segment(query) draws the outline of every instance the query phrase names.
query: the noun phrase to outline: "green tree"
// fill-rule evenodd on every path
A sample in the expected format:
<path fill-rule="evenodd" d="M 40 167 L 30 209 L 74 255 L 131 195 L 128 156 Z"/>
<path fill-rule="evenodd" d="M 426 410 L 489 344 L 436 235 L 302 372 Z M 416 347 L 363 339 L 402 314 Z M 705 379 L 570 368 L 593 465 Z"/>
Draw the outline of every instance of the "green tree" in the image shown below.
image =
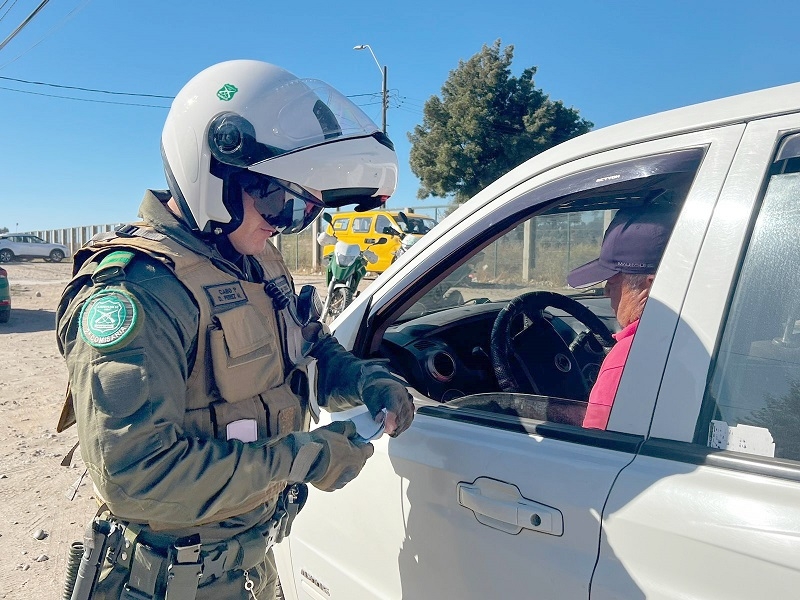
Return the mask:
<path fill-rule="evenodd" d="M 412 144 L 409 167 L 422 183 L 416 197 L 423 199 L 429 196 L 444 197 L 452 195 L 457 203 L 465 201 L 500 176 L 535 155 L 563 141 L 589 131 L 594 124 L 579 117 L 578 111 L 564 106 L 561 101 L 553 101 L 533 84 L 536 67 L 526 68 L 518 78 L 511 75 L 510 68 L 513 56 L 513 45 L 502 50 L 499 38 L 491 47 L 484 45 L 481 51 L 452 71 L 442 87 L 441 99 L 434 95 L 425 103 L 423 121 L 407 136 Z"/>

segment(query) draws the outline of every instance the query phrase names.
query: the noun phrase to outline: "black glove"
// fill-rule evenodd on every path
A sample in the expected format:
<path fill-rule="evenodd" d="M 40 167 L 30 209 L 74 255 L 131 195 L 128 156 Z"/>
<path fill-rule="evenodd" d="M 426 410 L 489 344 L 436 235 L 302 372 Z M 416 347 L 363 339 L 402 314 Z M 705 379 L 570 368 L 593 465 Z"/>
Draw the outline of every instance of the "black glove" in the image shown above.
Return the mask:
<path fill-rule="evenodd" d="M 396 437 L 410 426 L 414 417 L 414 407 L 412 397 L 408 392 L 405 384 L 385 370 L 372 368 L 362 375 L 363 382 L 361 392 L 362 400 L 374 418 L 385 408 L 387 412 L 385 424 L 387 433 L 392 437 Z"/>
<path fill-rule="evenodd" d="M 356 428 L 351 420 L 337 421 L 309 432 L 310 440 L 322 445 L 322 449 L 318 457 L 309 470 L 306 480 L 323 491 L 332 491 L 343 487 L 358 475 L 368 458 L 372 456 L 375 448 L 369 443 L 356 443 L 354 439 L 356 435 Z"/>

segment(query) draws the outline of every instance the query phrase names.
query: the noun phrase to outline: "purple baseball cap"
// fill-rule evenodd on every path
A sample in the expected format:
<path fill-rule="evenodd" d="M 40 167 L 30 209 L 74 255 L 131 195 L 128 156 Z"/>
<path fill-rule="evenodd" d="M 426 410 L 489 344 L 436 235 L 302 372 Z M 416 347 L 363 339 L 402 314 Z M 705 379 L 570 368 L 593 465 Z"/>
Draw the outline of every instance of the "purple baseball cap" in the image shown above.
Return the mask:
<path fill-rule="evenodd" d="M 672 231 L 677 215 L 674 210 L 646 208 L 619 209 L 605 233 L 600 252 L 600 257 L 571 271 L 567 277 L 567 283 L 574 288 L 583 288 L 605 281 L 618 273 L 645 274 L 655 273 Z"/>

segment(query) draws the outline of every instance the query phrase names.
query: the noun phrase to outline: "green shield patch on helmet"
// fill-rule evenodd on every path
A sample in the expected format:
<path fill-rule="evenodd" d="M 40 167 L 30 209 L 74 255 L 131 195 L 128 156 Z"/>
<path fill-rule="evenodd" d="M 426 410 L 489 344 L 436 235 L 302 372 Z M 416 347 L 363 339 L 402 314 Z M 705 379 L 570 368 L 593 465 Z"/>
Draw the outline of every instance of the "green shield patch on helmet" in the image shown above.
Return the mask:
<path fill-rule="evenodd" d="M 102 351 L 116 350 L 125 347 L 136 335 L 144 318 L 139 301 L 125 290 L 102 290 L 92 295 L 83 307 L 80 314 L 80 327 L 81 337 L 91 346 Z"/>
<path fill-rule="evenodd" d="M 238 90 L 234 85 L 230 84 L 226 84 L 217 91 L 217 95 L 220 100 L 226 101 L 230 101 Z"/>

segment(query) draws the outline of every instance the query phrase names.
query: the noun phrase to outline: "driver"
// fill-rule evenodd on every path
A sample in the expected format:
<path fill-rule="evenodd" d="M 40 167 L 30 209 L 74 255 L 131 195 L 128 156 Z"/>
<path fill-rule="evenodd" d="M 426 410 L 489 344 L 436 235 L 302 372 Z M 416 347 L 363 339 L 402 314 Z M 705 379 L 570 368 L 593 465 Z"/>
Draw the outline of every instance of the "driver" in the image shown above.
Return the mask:
<path fill-rule="evenodd" d="M 588 404 L 582 427 L 600 429 L 606 428 L 623 370 L 660 261 L 677 217 L 674 210 L 646 208 L 619 209 L 606 231 L 600 251 L 600 257 L 571 271 L 566 279 L 573 288 L 585 288 L 605 281 L 605 295 L 611 299 L 611 306 L 622 330 L 612 336 L 618 341 L 603 361 L 596 381 L 590 393 Z"/>

